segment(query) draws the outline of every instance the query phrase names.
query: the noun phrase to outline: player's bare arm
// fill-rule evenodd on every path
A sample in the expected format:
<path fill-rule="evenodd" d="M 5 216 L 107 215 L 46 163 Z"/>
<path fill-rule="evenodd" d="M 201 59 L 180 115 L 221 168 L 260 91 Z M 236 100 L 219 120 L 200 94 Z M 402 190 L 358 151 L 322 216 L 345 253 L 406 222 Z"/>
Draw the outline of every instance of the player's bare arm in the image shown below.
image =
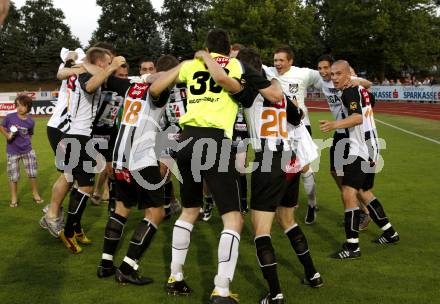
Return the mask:
<path fill-rule="evenodd" d="M 95 75 L 88 81 L 86 86 L 86 90 L 88 93 L 92 93 L 96 91 L 105 81 L 109 76 L 113 74 L 116 69 L 125 64 L 126 64 L 126 61 L 124 57 L 120 56 L 113 58 L 112 63 L 105 69 Z"/>
<path fill-rule="evenodd" d="M 371 88 L 372 84 L 373 83 L 367 80 L 362 78 L 358 78 L 359 84 L 365 88 L 367 89 Z"/>
<path fill-rule="evenodd" d="M 160 76 L 165 72 L 161 71 L 163 72 L 157 72 L 153 74 L 145 74 L 141 76 L 141 78 L 144 83 L 148 83 L 152 84 L 155 81 L 160 78 Z"/>
<path fill-rule="evenodd" d="M 165 72 L 161 72 L 160 77 L 153 82 L 149 90 L 153 98 L 156 98 L 160 96 L 160 95 L 164 90 L 178 82 L 178 76 L 181 68 L 185 61 L 184 61 L 177 66 L 170 70 Z"/>
<path fill-rule="evenodd" d="M 72 69 L 84 68 L 82 69 L 86 70 L 89 73 L 93 75 L 99 74 L 98 73 L 103 71 L 103 69 L 95 65 L 91 64 L 87 62 L 85 62 L 83 63 L 72 67 Z"/>
<path fill-rule="evenodd" d="M 76 66 L 71 68 L 63 68 L 58 71 L 57 75 L 57 79 L 60 80 L 64 80 L 70 77 L 71 76 L 83 73 L 88 71 L 81 65 L 80 66 Z"/>
<path fill-rule="evenodd" d="M 362 78 L 356 77 L 351 79 L 351 85 L 354 86 L 359 86 L 359 85 L 367 89 L 368 89 L 372 86 L 372 82 L 371 82 L 367 80 Z"/>
<path fill-rule="evenodd" d="M 200 50 L 195 53 L 195 58 L 201 60 L 205 63 L 212 78 L 216 83 L 222 87 L 227 91 L 233 94 L 238 92 L 242 89 L 240 83 L 237 79 L 229 77 L 226 73 L 224 69 L 214 60 L 208 52 L 203 50 Z"/>
<path fill-rule="evenodd" d="M 78 57 L 77 53 L 73 51 L 71 51 L 67 53 L 67 54 L 64 61 L 67 67 L 65 67 L 61 69 L 57 72 L 57 79 L 60 80 L 64 80 L 74 75 L 79 74 L 86 72 L 86 71 L 81 64 L 79 65 L 74 65 L 75 61 L 77 61 Z"/>
<path fill-rule="evenodd" d="M 357 113 L 354 113 L 348 117 L 344 119 L 335 121 L 323 120 L 319 120 L 320 125 L 320 129 L 321 131 L 326 133 L 336 129 L 342 128 L 340 129 L 350 128 L 360 124 L 362 124 L 363 120 L 362 119 L 362 115 Z"/>
<path fill-rule="evenodd" d="M 271 85 L 268 87 L 264 89 L 260 89 L 259 91 L 266 99 L 272 103 L 276 103 L 283 99 L 283 92 L 280 84 L 279 81 L 274 78 L 271 81 Z"/>

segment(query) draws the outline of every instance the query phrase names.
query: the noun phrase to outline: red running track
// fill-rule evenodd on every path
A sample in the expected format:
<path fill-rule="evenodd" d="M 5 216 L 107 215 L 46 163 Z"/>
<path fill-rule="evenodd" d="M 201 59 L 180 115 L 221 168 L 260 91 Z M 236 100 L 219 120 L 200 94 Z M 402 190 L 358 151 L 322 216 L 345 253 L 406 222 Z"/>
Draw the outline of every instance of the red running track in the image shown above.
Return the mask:
<path fill-rule="evenodd" d="M 389 114 L 409 116 L 422 118 L 436 120 L 440 120 L 440 104 L 419 103 L 409 102 L 396 102 L 378 101 L 373 109 L 377 113 L 384 113 Z M 322 100 L 315 101 L 306 101 L 306 105 L 311 112 L 318 112 L 329 111 L 327 102 Z"/>

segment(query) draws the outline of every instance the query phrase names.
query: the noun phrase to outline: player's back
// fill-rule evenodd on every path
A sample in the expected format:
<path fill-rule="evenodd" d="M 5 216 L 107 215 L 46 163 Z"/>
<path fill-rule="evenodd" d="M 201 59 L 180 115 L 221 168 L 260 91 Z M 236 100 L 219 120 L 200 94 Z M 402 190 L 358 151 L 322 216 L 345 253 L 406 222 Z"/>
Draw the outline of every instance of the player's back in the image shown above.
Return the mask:
<path fill-rule="evenodd" d="M 213 80 L 204 63 L 201 60 L 195 59 L 188 62 L 183 65 L 179 74 L 179 80 L 187 84 L 187 105 L 186 114 L 181 117 L 179 122 L 182 127 L 186 125 L 198 127 L 208 127 L 221 129 L 225 130 L 228 137 L 232 139 L 233 128 L 238 108 L 237 104 L 226 91 Z M 210 54 L 225 70 L 229 77 L 240 79 L 243 71 L 240 63 L 237 59 L 228 57 L 214 53 Z"/>
<path fill-rule="evenodd" d="M 69 80 L 63 80 L 60 88 L 57 100 L 52 115 L 48 121 L 47 126 L 58 129 L 63 132 L 67 131 L 70 126 L 69 122 L 68 107 L 72 90 L 68 86 L 68 81 L 73 81 L 68 79 Z M 76 80 L 76 75 L 75 75 L 73 79 Z"/>
<path fill-rule="evenodd" d="M 86 82 L 93 76 L 88 73 L 79 74 L 75 82 L 75 88 L 72 95 L 71 95 L 69 112 L 70 120 L 70 128 L 67 132 L 67 134 L 90 136 L 92 131 L 93 122 L 95 118 L 101 92 L 101 88 L 99 88 L 94 92 L 90 94 L 85 90 Z"/>
<path fill-rule="evenodd" d="M 177 83 L 173 88 L 170 93 L 170 97 L 167 103 L 166 108 L 165 114 L 166 112 L 166 119 L 168 124 L 175 125 L 179 124 L 180 117 L 186 113 L 187 101 L 187 92 L 186 85 L 181 83 Z"/>
<path fill-rule="evenodd" d="M 157 165 L 157 161 L 154 155 L 155 136 L 159 128 L 159 121 L 164 111 L 164 107 L 157 107 L 152 103 L 149 91 L 149 84 L 134 83 L 129 89 L 125 98 L 121 123 L 116 142 L 113 154 L 113 166 L 118 169 L 126 168 L 130 170 L 137 170 L 149 166 Z"/>

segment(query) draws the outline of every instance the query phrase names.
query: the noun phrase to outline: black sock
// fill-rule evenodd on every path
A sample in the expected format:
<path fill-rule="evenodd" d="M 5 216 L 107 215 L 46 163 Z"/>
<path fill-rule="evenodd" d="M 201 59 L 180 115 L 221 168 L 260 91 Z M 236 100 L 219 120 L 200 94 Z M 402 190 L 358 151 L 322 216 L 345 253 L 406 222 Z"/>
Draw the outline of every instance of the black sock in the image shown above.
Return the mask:
<path fill-rule="evenodd" d="M 212 207 L 213 203 L 213 200 L 211 196 L 206 196 L 204 197 L 206 205 L 211 205 Z"/>
<path fill-rule="evenodd" d="M 165 206 L 168 206 L 170 204 L 171 200 L 171 198 L 173 190 L 173 185 L 171 181 L 167 183 L 166 183 L 164 187 L 165 188 L 164 194 L 165 192 L 164 198 L 165 202 Z"/>
<path fill-rule="evenodd" d="M 72 195 L 78 192 L 78 188 L 74 187 L 72 187 L 70 191 L 70 195 Z"/>
<path fill-rule="evenodd" d="M 297 256 L 304 268 L 305 274 L 308 279 L 312 278 L 316 272 L 311 255 L 309 251 L 307 240 L 300 227 L 297 225 L 292 228 L 286 232 L 286 236 L 288 237 L 293 248 Z"/>
<path fill-rule="evenodd" d="M 240 178 L 240 184 L 241 202 L 241 206 L 242 210 L 246 210 L 247 208 L 247 182 L 246 175 L 240 175 L 239 180 Z"/>
<path fill-rule="evenodd" d="M 109 196 L 108 206 L 108 210 L 109 214 L 113 214 L 115 212 L 116 202 L 116 181 L 112 179 L 108 178 Z"/>
<path fill-rule="evenodd" d="M 377 198 L 374 199 L 374 200 L 367 205 L 367 207 L 370 213 L 370 216 L 375 223 L 382 229 L 387 236 L 392 236 L 395 232 L 395 231 L 391 225 L 380 202 L 379 202 Z M 387 226 L 390 226 L 385 229 L 383 228 Z"/>
<path fill-rule="evenodd" d="M 87 201 L 89 197 L 88 195 L 78 192 L 78 194 L 77 198 L 80 202 L 80 203 L 77 214 L 76 215 L 76 222 L 74 226 L 74 231 L 77 233 L 81 233 L 82 231 L 81 220 L 85 209 L 87 204 Z"/>
<path fill-rule="evenodd" d="M 152 223 L 145 219 L 143 219 L 138 225 L 136 229 L 133 234 L 128 250 L 127 257 L 134 261 L 139 261 L 143 254 L 149 246 L 153 237 L 157 230 L 157 229 Z M 120 269 L 124 274 L 128 274 L 134 270 L 130 265 L 125 262 L 124 261 L 121 265 Z"/>
<path fill-rule="evenodd" d="M 69 238 L 73 237 L 74 232 L 80 233 L 82 229 L 81 224 L 81 220 L 83 212 L 84 212 L 89 195 L 81 192 L 78 190 L 76 191 L 72 191 L 70 196 L 67 219 L 64 231 L 65 236 Z"/>
<path fill-rule="evenodd" d="M 255 244 L 257 253 L 257 257 L 264 277 L 268 283 L 271 297 L 274 298 L 277 294 L 281 293 L 281 289 L 277 272 L 277 266 L 275 254 L 274 249 L 272 245 L 270 236 L 261 236 L 255 238 Z"/>
<path fill-rule="evenodd" d="M 69 214 L 69 211 L 67 214 L 66 221 L 64 229 L 64 233 L 66 237 L 73 237 L 74 232 L 73 228 L 75 224 L 75 216 Z M 77 192 L 78 194 L 78 189 L 74 187 L 72 187 L 69 196 L 69 204 L 70 206 L 70 202 L 74 197 Z"/>
<path fill-rule="evenodd" d="M 354 208 L 345 210 L 345 230 L 347 242 L 347 248 L 351 250 L 356 250 L 359 246 L 359 233 L 360 215 L 360 211 L 358 207 Z"/>
<path fill-rule="evenodd" d="M 68 238 L 72 238 L 74 234 L 74 230 L 75 220 L 76 222 L 75 216 L 68 213 L 64 229 L 64 235 Z"/>
<path fill-rule="evenodd" d="M 120 215 L 115 213 L 109 217 L 105 230 L 104 242 L 103 249 L 103 253 L 109 255 L 114 256 L 121 237 L 123 232 L 123 229 L 127 220 L 126 218 Z M 101 264 L 104 268 L 109 268 L 113 266 L 113 260 L 102 259 Z"/>

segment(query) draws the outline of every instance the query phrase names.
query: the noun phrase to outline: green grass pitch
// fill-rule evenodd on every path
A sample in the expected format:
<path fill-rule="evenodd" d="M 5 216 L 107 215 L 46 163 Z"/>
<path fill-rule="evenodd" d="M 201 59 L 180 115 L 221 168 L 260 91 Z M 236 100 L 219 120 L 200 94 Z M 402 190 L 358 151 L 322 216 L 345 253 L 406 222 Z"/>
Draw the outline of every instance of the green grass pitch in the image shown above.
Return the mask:
<path fill-rule="evenodd" d="M 338 261 L 328 258 L 329 254 L 339 248 L 344 239 L 342 223 L 343 209 L 338 191 L 329 173 L 328 148 L 322 151 L 320 169 L 317 175 L 317 196 L 320 209 L 316 224 L 309 226 L 303 224 L 306 202 L 302 186 L 297 219 L 307 237 L 315 263 L 325 282 L 322 288 L 316 290 L 300 285 L 303 271 L 287 239 L 275 223 L 272 237 L 277 256 L 282 288 L 288 303 L 439 303 L 440 223 L 439 219 L 440 145 L 404 133 L 378 123 L 379 136 L 386 140 L 386 150 L 382 150 L 385 165 L 383 171 L 377 175 L 374 192 L 383 204 L 391 221 L 401 236 L 401 243 L 391 246 L 379 246 L 370 242 L 381 232 L 373 223 L 360 235 L 362 258 L 354 261 Z M 222 224 L 216 213 L 209 223 L 201 222 L 195 227 L 185 269 L 186 279 L 195 292 L 187 298 L 168 297 L 164 291 L 164 284 L 169 273 L 172 228 L 175 218 L 162 224 L 150 248 L 141 261 L 140 273 L 154 277 L 155 283 L 144 287 L 116 285 L 113 278 L 101 279 L 96 278 L 96 268 L 100 260 L 106 216 L 106 204 L 99 207 L 89 205 L 84 213 L 83 226 L 94 243 L 84 247 L 83 253 L 77 256 L 70 254 L 59 240 L 53 238 L 37 224 L 43 207 L 32 202 L 29 184 L 23 171 L 19 186 L 20 207 L 15 209 L 9 207 L 9 194 L 6 170 L 5 139 L 0 139 L 0 276 L 0 303 L 43 303 L 47 304 L 70 303 L 145 303 L 206 303 L 212 289 L 217 266 L 217 243 Z M 240 303 L 255 303 L 266 293 L 267 287 L 256 261 L 249 215 L 242 234 L 239 260 L 231 290 L 240 294 Z M 50 147 L 46 137 L 46 119 L 38 118 L 33 143 L 39 162 L 39 186 L 42 197 L 48 202 L 52 185 L 57 176 Z M 415 118 L 377 114 L 378 119 L 440 141 L 440 122 Z M 143 214 L 134 210 L 125 230 L 125 236 L 115 261 L 118 265 L 125 254 L 134 227 Z M 319 132 L 318 119 L 330 119 L 330 113 L 311 113 L 314 138 L 328 139 L 332 135 Z"/>

